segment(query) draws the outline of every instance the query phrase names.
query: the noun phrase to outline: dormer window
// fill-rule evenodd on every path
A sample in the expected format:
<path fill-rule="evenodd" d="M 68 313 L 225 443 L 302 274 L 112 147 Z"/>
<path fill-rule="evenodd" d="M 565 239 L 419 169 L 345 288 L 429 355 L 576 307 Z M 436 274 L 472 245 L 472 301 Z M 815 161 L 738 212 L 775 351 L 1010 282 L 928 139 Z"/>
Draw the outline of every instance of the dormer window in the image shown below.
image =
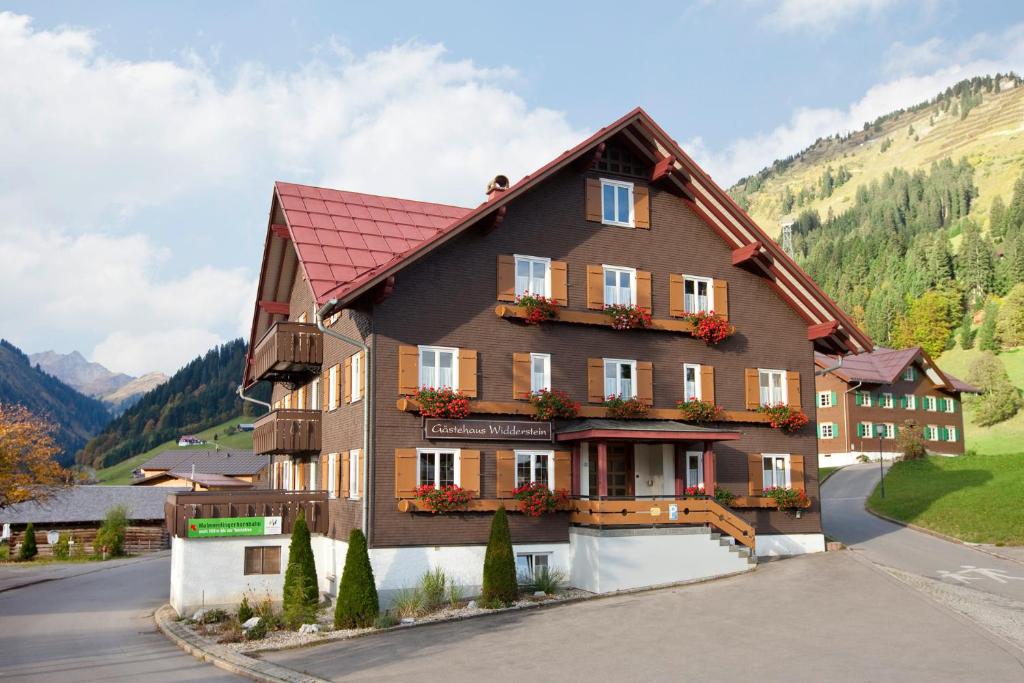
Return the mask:
<path fill-rule="evenodd" d="M 650 164 L 638 155 L 619 146 L 612 144 L 607 147 L 594 167 L 597 171 L 640 177 L 648 177 Z"/>
<path fill-rule="evenodd" d="M 601 186 L 602 210 L 602 223 L 626 227 L 634 227 L 633 183 L 618 181 L 603 178 L 600 180 Z"/>
<path fill-rule="evenodd" d="M 904 381 L 914 381 L 916 378 L 915 367 L 912 365 L 906 368 L 903 373 L 903 377 L 902 377 Z"/>

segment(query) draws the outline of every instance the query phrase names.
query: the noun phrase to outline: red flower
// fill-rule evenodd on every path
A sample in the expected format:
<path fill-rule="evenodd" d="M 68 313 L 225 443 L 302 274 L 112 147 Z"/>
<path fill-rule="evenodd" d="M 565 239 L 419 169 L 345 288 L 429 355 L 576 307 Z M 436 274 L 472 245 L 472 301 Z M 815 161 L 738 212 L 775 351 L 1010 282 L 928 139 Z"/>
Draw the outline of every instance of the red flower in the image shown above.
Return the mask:
<path fill-rule="evenodd" d="M 515 303 L 519 306 L 525 309 L 527 314 L 524 322 L 529 325 L 538 325 L 543 322 L 556 318 L 558 314 L 559 308 L 558 303 L 554 300 L 543 296 L 526 293 L 517 297 Z"/>
<path fill-rule="evenodd" d="M 645 328 L 650 326 L 652 322 L 652 317 L 650 311 L 635 305 L 617 304 L 604 306 L 603 312 L 611 318 L 612 328 L 620 330 L 640 328 Z"/>
<path fill-rule="evenodd" d="M 423 501 L 433 514 L 443 513 L 457 510 L 466 506 L 472 498 L 472 493 L 456 485 L 448 485 L 438 489 L 429 483 L 418 487 L 415 494 L 416 499 Z"/>
<path fill-rule="evenodd" d="M 637 398 L 632 398 L 626 399 L 619 395 L 612 394 L 607 397 L 603 404 L 607 411 L 608 417 L 616 419 L 637 419 L 645 417 L 648 412 L 648 406 Z"/>
<path fill-rule="evenodd" d="M 580 404 L 572 400 L 566 392 L 559 390 L 540 390 L 529 395 L 529 402 L 537 410 L 534 419 L 544 421 L 555 419 L 569 419 L 577 417 L 580 409 Z"/>
<path fill-rule="evenodd" d="M 809 418 L 799 409 L 783 403 L 773 405 L 760 407 L 757 411 L 769 415 L 769 424 L 772 428 L 781 430 L 787 433 L 792 433 L 798 431 L 808 424 Z"/>
<path fill-rule="evenodd" d="M 689 400 L 678 403 L 677 406 L 681 411 L 684 419 L 693 422 L 709 422 L 722 420 L 724 416 L 724 410 L 713 403 L 700 400 L 692 396 Z"/>
<path fill-rule="evenodd" d="M 513 490 L 513 498 L 519 500 L 520 511 L 530 516 L 538 517 L 546 513 L 554 512 L 562 505 L 568 502 L 569 496 L 568 491 L 561 489 L 552 491 L 544 483 L 534 482 L 520 486 Z"/>
<path fill-rule="evenodd" d="M 688 313 L 685 317 L 693 326 L 692 335 L 696 338 L 700 339 L 710 346 L 720 343 L 733 334 L 735 330 L 731 325 L 713 312 L 705 312 Z"/>
<path fill-rule="evenodd" d="M 426 417 L 460 419 L 467 417 L 471 413 L 469 399 L 459 392 L 447 387 L 437 389 L 423 386 L 414 396 L 420 407 L 420 414 Z"/>

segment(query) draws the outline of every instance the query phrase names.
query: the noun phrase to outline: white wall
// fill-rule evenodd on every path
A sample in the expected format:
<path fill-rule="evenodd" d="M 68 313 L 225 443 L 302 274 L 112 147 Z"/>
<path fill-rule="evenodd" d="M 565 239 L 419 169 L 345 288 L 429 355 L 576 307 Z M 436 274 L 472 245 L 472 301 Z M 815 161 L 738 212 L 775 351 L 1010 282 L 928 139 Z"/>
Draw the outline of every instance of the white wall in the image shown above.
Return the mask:
<path fill-rule="evenodd" d="M 777 535 L 757 534 L 755 540 L 755 549 L 759 557 L 770 556 L 785 556 L 821 552 L 825 552 L 825 539 L 823 534 L 781 534 Z"/>
<path fill-rule="evenodd" d="M 879 452 L 861 451 L 846 452 L 829 454 L 819 453 L 818 461 L 819 467 L 836 467 L 859 463 L 859 456 L 864 455 L 868 457 L 870 461 L 877 462 L 879 457 Z M 891 462 L 897 457 L 901 457 L 903 453 L 893 452 L 883 452 L 882 455 L 886 461 Z"/>

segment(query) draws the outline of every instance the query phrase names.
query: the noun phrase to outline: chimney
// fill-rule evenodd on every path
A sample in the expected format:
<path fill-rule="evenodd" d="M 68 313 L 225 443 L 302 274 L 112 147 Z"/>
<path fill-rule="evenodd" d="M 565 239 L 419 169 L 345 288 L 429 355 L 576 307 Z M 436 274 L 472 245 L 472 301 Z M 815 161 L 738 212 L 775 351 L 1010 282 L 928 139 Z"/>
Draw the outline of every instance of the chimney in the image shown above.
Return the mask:
<path fill-rule="evenodd" d="M 500 194 L 508 190 L 510 184 L 507 176 L 503 175 L 498 175 L 488 184 L 486 192 L 489 202 Z"/>

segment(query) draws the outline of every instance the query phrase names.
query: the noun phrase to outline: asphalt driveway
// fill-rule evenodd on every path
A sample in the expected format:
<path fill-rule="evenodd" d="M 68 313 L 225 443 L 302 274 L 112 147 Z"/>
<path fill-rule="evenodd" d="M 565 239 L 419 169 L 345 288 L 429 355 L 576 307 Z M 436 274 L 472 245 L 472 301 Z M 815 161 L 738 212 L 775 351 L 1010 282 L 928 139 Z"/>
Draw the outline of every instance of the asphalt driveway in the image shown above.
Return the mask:
<path fill-rule="evenodd" d="M 412 629 L 307 648 L 266 654 L 266 659 L 297 670 L 340 681 L 422 680 L 424 676 L 449 681 L 517 680 L 600 681 L 679 681 L 753 677 L 763 681 L 962 681 L 966 680 L 1019 681 L 1024 677 L 1024 654 L 849 552 L 842 551 L 762 564 L 755 572 L 708 583 Z"/>

